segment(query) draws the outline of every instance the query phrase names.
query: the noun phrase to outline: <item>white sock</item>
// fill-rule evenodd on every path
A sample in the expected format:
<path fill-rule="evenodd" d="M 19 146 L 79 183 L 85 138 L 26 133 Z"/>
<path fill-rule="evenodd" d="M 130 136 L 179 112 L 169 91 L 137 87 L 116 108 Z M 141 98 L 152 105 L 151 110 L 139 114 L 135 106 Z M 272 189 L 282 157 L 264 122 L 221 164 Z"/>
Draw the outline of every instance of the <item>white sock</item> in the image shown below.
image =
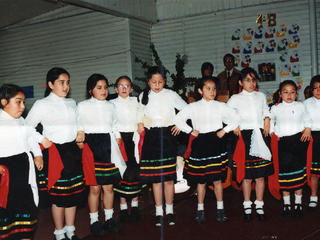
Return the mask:
<path fill-rule="evenodd" d="M 170 205 L 166 204 L 166 215 L 169 214 L 173 214 L 173 204 Z"/>
<path fill-rule="evenodd" d="M 256 207 L 254 208 L 256 208 L 256 212 L 259 214 L 264 214 L 263 205 L 264 207 L 264 202 L 262 201 L 255 200 L 255 202 L 254 203 Z"/>
<path fill-rule="evenodd" d="M 217 209 L 224 209 L 224 205 L 223 201 L 217 201 Z"/>
<path fill-rule="evenodd" d="M 244 201 L 243 204 L 245 211 L 246 214 L 251 214 L 252 212 L 251 208 L 252 202 L 250 201 Z"/>
<path fill-rule="evenodd" d="M 295 204 L 302 204 L 302 195 L 296 195 L 295 193 Z"/>
<path fill-rule="evenodd" d="M 112 218 L 113 216 L 113 212 L 114 212 L 113 208 L 111 209 L 104 209 L 105 217 L 105 221 L 106 221 Z"/>
<path fill-rule="evenodd" d="M 66 231 L 64 228 L 60 230 L 55 229 L 54 233 L 56 240 L 61 240 L 65 238 L 65 235 Z"/>
<path fill-rule="evenodd" d="M 64 229 L 66 230 L 66 234 L 69 239 L 71 239 L 73 235 L 74 237 L 75 233 L 74 235 L 75 230 L 75 226 L 73 225 L 71 226 L 65 226 Z"/>
<path fill-rule="evenodd" d="M 128 208 L 127 203 L 123 204 L 120 203 L 120 210 L 127 210 Z"/>
<path fill-rule="evenodd" d="M 290 199 L 290 195 L 286 196 L 283 196 L 284 204 L 285 205 L 289 205 L 289 211 L 291 209 L 290 204 L 291 204 Z"/>
<path fill-rule="evenodd" d="M 163 209 L 162 205 L 160 206 L 155 206 L 156 210 L 156 216 L 163 216 Z"/>
<path fill-rule="evenodd" d="M 315 207 L 318 205 L 316 204 L 317 203 L 318 201 L 318 196 L 310 196 L 310 201 L 309 206 L 311 207 Z M 314 203 L 312 202 L 316 202 Z"/>
<path fill-rule="evenodd" d="M 94 213 L 89 213 L 90 217 L 90 224 L 91 226 L 94 222 L 99 221 L 98 218 L 99 214 L 98 216 L 98 211 Z"/>
<path fill-rule="evenodd" d="M 131 207 L 138 207 L 138 203 L 140 202 L 136 201 L 133 201 L 132 199 L 131 203 Z"/>
<path fill-rule="evenodd" d="M 199 211 L 204 210 L 204 204 L 200 204 L 198 203 L 197 211 L 198 210 Z"/>

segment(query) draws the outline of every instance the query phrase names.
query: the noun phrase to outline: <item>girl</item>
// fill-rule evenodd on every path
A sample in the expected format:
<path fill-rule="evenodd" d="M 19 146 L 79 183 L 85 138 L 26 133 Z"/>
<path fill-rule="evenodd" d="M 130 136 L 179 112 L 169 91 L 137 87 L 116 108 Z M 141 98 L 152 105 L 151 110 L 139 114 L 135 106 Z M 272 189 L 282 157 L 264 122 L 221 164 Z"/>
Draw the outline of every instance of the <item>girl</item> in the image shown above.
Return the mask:
<path fill-rule="evenodd" d="M 132 221 L 140 221 L 140 216 L 138 206 L 138 197 L 142 192 L 142 186 L 139 182 L 139 156 L 135 155 L 137 144 L 135 144 L 136 140 L 139 140 L 139 136 L 137 132 L 137 121 L 138 103 L 136 97 L 128 97 L 132 91 L 132 82 L 130 78 L 126 76 L 121 76 L 116 80 L 115 89 L 118 94 L 118 98 L 110 101 L 116 106 L 116 109 L 118 118 L 117 127 L 121 134 L 122 141 L 123 141 L 127 159 L 127 168 L 122 181 L 115 186 L 115 191 L 119 193 L 120 197 L 120 222 L 126 223 Z M 128 215 L 127 199 L 131 199 L 131 216 Z"/>
<path fill-rule="evenodd" d="M 85 187 L 83 179 L 83 175 L 81 153 L 75 141 L 82 141 L 84 137 L 84 132 L 77 132 L 76 105 L 74 100 L 66 97 L 70 88 L 70 76 L 68 72 L 61 68 L 53 68 L 47 72 L 47 86 L 44 99 L 36 101 L 29 113 L 26 119 L 29 124 L 35 127 L 40 123 L 43 125 L 43 136 L 48 138 L 52 142 L 52 146 L 43 145 L 47 149 L 43 150 L 45 173 L 39 177 L 40 189 L 48 191 L 52 205 L 52 213 L 55 226 L 54 236 L 56 240 L 67 239 L 75 240 L 79 239 L 74 233 L 75 230 L 74 223 L 76 211 L 76 206 L 82 203 L 84 199 L 84 191 Z"/>
<path fill-rule="evenodd" d="M 113 219 L 113 203 L 114 197 L 113 184 L 117 183 L 121 180 L 120 171 L 122 175 L 125 168 L 125 164 L 121 155 L 118 145 L 121 144 L 120 134 L 116 126 L 117 116 L 115 106 L 106 100 L 108 93 L 108 81 L 106 77 L 100 74 L 93 74 L 88 78 L 86 86 L 87 100 L 83 101 L 78 104 L 78 120 L 80 129 L 85 132 L 85 142 L 90 149 L 84 148 L 84 153 L 91 150 L 94 158 L 90 161 L 84 158 L 84 165 L 86 184 L 91 186 L 88 198 L 88 202 L 90 214 L 90 231 L 96 236 L 101 236 L 105 235 L 104 229 L 108 229 L 109 232 L 116 233 L 120 231 L 120 224 Z M 103 226 L 99 222 L 98 217 L 99 197 L 102 188 L 104 193 L 103 197 L 105 220 Z M 93 169 L 92 178 L 87 174 L 88 169 Z M 83 142 L 79 145 L 83 148 Z"/>
<path fill-rule="evenodd" d="M 264 203 L 263 198 L 265 186 L 265 177 L 273 174 L 273 166 L 271 160 L 271 153 L 267 144 L 269 141 L 268 134 L 269 136 L 270 124 L 269 113 L 265 95 L 262 93 L 255 91 L 257 84 L 258 76 L 255 70 L 251 68 L 245 68 L 241 70 L 239 78 L 239 84 L 243 89 L 241 93 L 232 96 L 227 105 L 235 110 L 239 114 L 241 119 L 239 127 L 234 132 L 239 138 L 237 141 L 237 146 L 233 158 L 233 168 L 234 178 L 236 177 L 238 182 L 242 184 L 244 199 L 243 205 L 244 207 L 244 220 L 248 221 L 252 221 L 252 211 L 251 207 L 252 203 L 250 200 L 251 196 L 251 188 L 252 180 L 255 180 L 256 199 L 255 204 L 258 220 L 265 221 L 266 217 L 263 208 Z"/>
<path fill-rule="evenodd" d="M 305 106 L 300 102 L 296 102 L 295 100 L 297 96 L 297 88 L 296 83 L 290 80 L 286 80 L 281 83 L 279 88 L 280 94 L 280 98 L 283 100 L 280 104 L 272 106 L 271 111 L 271 135 L 276 134 L 278 141 L 278 156 L 273 155 L 276 163 L 278 157 L 279 165 L 275 164 L 275 169 L 279 167 L 279 188 L 282 192 L 284 202 L 283 217 L 291 217 L 290 192 L 294 191 L 295 195 L 295 203 L 294 216 L 299 218 L 303 216 L 302 207 L 302 192 L 304 184 L 307 182 L 306 171 L 306 162 L 307 150 L 309 143 L 305 141 L 309 141 L 311 136 L 311 120 Z"/>
<path fill-rule="evenodd" d="M 0 239 L 31 239 L 34 233 L 37 223 L 38 189 L 37 190 L 34 163 L 40 172 L 43 167 L 43 161 L 40 148 L 34 136 L 36 132 L 34 128 L 27 125 L 21 115 L 25 108 L 24 102 L 25 98 L 23 90 L 18 86 L 11 84 L 4 84 L 0 89 L 1 108 L 0 113 L 0 181 Z M 31 150 L 33 152 L 34 160 L 31 154 Z"/>
<path fill-rule="evenodd" d="M 164 193 L 166 205 L 166 214 L 168 225 L 175 225 L 175 217 L 173 213 L 174 181 L 176 178 L 176 166 L 177 144 L 176 135 L 181 131 L 174 125 L 172 121 L 175 116 L 175 108 L 180 110 L 187 105 L 178 94 L 170 90 L 163 88 L 166 82 L 166 78 L 163 67 L 154 66 L 148 69 L 146 76 L 148 85 L 146 89 L 139 95 L 139 106 L 138 133 L 140 134 L 145 131 L 144 141 L 141 153 L 140 176 L 141 183 L 152 183 L 156 209 L 155 226 L 161 226 L 163 222 L 162 193 L 162 183 L 164 186 Z"/>
<path fill-rule="evenodd" d="M 186 160 L 187 164 L 186 169 L 186 178 L 189 183 L 197 183 L 198 207 L 195 222 L 200 223 L 205 222 L 204 203 L 207 182 L 213 182 L 217 201 L 217 214 L 216 221 L 222 223 L 227 221 L 223 205 L 223 189 L 222 182 L 227 178 L 227 167 L 228 163 L 225 134 L 230 131 L 235 129 L 239 124 L 239 118 L 236 113 L 225 104 L 214 100 L 216 96 L 219 79 L 215 77 L 203 77 L 197 87 L 197 93 L 196 97 L 199 101 L 192 103 L 179 112 L 175 118 L 174 122 L 178 128 L 187 133 L 191 133 L 192 136 L 197 137 L 193 141 L 191 154 L 189 160 Z M 194 130 L 186 123 L 187 119 L 191 119 Z M 223 122 L 229 124 L 223 128 Z"/>
<path fill-rule="evenodd" d="M 311 184 L 311 193 L 309 205 L 307 210 L 315 211 L 318 203 L 318 198 L 317 194 L 318 188 L 318 183 L 320 175 L 320 147 L 320 106 L 320 75 L 316 75 L 311 79 L 310 86 L 310 90 L 313 96 L 303 102 L 311 118 L 312 122 L 311 128 L 312 132 L 313 144 L 313 151 L 312 155 L 313 155 L 311 171 L 311 176 L 310 180 Z"/>

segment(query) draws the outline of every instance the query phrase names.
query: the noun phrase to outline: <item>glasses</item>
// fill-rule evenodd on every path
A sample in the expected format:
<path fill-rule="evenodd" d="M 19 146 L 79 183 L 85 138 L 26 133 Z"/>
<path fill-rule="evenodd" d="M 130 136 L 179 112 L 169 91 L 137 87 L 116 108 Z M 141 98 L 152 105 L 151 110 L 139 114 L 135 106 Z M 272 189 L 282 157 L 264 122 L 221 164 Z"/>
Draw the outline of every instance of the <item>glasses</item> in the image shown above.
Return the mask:
<path fill-rule="evenodd" d="M 118 85 L 117 88 L 122 89 L 128 89 L 132 87 L 129 85 Z"/>
<path fill-rule="evenodd" d="M 244 79 L 242 80 L 248 83 L 253 82 L 253 83 L 258 81 L 257 80 L 256 78 L 250 79 L 246 78 L 248 79 Z"/>
<path fill-rule="evenodd" d="M 233 60 L 225 60 L 225 62 L 233 62 Z"/>

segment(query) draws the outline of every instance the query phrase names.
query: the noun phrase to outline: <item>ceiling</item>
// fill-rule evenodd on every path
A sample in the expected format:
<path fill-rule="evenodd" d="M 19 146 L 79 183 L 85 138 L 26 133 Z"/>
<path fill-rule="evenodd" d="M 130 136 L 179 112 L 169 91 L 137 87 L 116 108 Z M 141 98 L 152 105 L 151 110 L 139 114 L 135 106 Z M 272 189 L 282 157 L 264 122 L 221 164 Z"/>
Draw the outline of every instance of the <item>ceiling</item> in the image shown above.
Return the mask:
<path fill-rule="evenodd" d="M 66 5 L 62 0 L 51 1 L 43 0 L 0 0 L 0 29 L 11 25 L 28 19 L 56 9 Z"/>

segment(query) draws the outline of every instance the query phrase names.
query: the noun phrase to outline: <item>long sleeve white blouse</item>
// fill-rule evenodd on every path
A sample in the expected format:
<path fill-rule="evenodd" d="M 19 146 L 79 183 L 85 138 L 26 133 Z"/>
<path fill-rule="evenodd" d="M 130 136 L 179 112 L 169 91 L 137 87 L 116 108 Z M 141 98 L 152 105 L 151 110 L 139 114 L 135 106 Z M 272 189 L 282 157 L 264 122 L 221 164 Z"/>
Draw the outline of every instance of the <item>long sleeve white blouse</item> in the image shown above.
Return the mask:
<path fill-rule="evenodd" d="M 114 104 L 105 100 L 101 101 L 93 97 L 89 99 L 78 103 L 77 114 L 78 130 L 82 130 L 86 133 L 113 133 L 116 138 L 120 138 L 120 134 L 116 126 L 117 122 L 117 118 L 116 109 Z"/>
<path fill-rule="evenodd" d="M 187 104 L 178 94 L 171 90 L 167 89 L 163 89 L 158 93 L 156 93 L 151 90 L 148 96 L 149 100 L 147 105 L 143 105 L 141 102 L 143 94 L 142 92 L 139 96 L 138 122 L 144 124 L 144 126 L 148 128 L 153 127 L 167 127 L 173 124 L 173 120 L 175 116 L 175 109 L 182 110 Z"/>
<path fill-rule="evenodd" d="M 36 101 L 27 116 L 26 120 L 29 125 L 36 127 L 40 122 L 43 127 L 43 131 L 42 135 L 55 143 L 61 144 L 69 142 L 74 141 L 77 135 L 76 105 L 76 102 L 72 99 L 59 97 L 51 92 L 46 98 Z M 38 138 L 38 142 L 41 142 L 42 139 Z"/>
<path fill-rule="evenodd" d="M 240 119 L 236 112 L 232 109 L 228 107 L 225 103 L 214 101 L 216 100 L 207 101 L 202 99 L 198 101 L 190 104 L 180 111 L 174 119 L 173 122 L 178 128 L 184 132 L 189 133 L 193 129 L 185 122 L 190 118 L 192 122 L 193 128 L 201 133 L 206 133 L 216 131 L 223 128 L 225 131 L 228 132 L 235 129 L 239 125 Z M 223 127 L 223 122 L 229 125 Z"/>
<path fill-rule="evenodd" d="M 320 100 L 319 100 L 314 97 L 312 97 L 307 99 L 302 103 L 305 105 L 308 112 L 310 116 L 312 121 L 311 128 L 312 131 L 320 131 Z"/>
<path fill-rule="evenodd" d="M 283 102 L 277 105 L 272 106 L 271 111 L 271 132 L 273 132 L 279 137 L 290 136 L 302 131 L 307 127 L 311 127 L 311 119 L 309 114 L 304 104 L 300 102 L 295 101 L 291 103 L 287 103 L 283 101 Z"/>
<path fill-rule="evenodd" d="M 113 99 L 109 102 L 112 102 L 116 107 L 116 109 L 118 120 L 116 125 L 120 133 L 121 132 L 133 132 L 137 131 L 138 117 L 138 102 L 136 97 L 128 97 L 125 99 L 119 96 L 117 97 L 119 98 Z"/>

